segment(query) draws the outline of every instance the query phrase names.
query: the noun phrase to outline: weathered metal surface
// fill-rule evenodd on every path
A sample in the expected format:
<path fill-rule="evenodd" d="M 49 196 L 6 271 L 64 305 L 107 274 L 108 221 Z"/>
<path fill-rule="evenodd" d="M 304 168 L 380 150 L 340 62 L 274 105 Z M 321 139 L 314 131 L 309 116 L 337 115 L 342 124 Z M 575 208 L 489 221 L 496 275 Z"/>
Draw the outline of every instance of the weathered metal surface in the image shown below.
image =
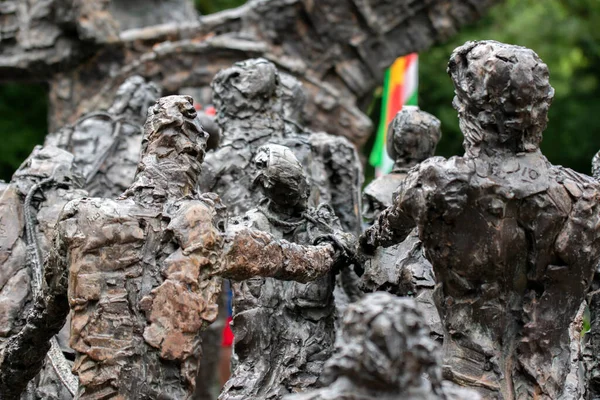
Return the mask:
<path fill-rule="evenodd" d="M 302 84 L 290 75 L 278 72 L 273 64 L 263 59 L 254 59 L 241 62 L 219 72 L 213 82 L 214 101 L 217 109 L 217 120 L 222 132 L 221 147 L 207 155 L 200 185 L 201 191 L 212 191 L 220 196 L 232 216 L 242 216 L 262 199 L 261 193 L 253 189 L 253 182 L 257 171 L 252 160 L 260 146 L 266 143 L 277 143 L 289 147 L 301 163 L 309 180 L 310 190 L 309 206 L 316 207 L 323 202 L 332 206 L 344 229 L 357 235 L 361 229 L 360 204 L 359 192 L 362 184 L 362 169 L 355 147 L 345 138 L 324 133 L 314 133 L 303 127 L 302 110 L 306 97 Z M 336 306 L 341 313 L 347 302 L 358 298 L 360 294 L 357 285 L 357 278 L 353 271 L 346 268 L 338 276 L 336 284 Z"/>
<path fill-rule="evenodd" d="M 265 143 L 277 143 L 289 147 L 302 164 L 311 186 L 310 205 L 315 206 L 324 201 L 333 206 L 345 229 L 356 233 L 360 232 L 360 201 L 358 195 L 362 181 L 362 171 L 358 156 L 352 144 L 343 138 L 323 133 L 313 133 L 302 126 L 303 121 L 300 112 L 305 96 L 302 84 L 291 76 L 278 72 L 273 64 L 263 59 L 254 59 L 241 62 L 219 72 L 213 82 L 214 100 L 217 111 L 217 122 L 222 132 L 220 148 L 207 154 L 200 184 L 201 189 L 219 194 L 232 216 L 241 216 L 261 200 L 261 194 L 252 188 L 256 168 L 252 161 L 258 148 Z"/>
<path fill-rule="evenodd" d="M 85 196 L 85 192 L 77 189 L 82 183 L 82 178 L 77 170 L 73 155 L 52 146 L 38 147 L 15 173 L 11 181 L 5 188 L 0 198 L 0 327 L 0 397 L 8 399 L 17 398 L 31 379 L 39 372 L 53 339 L 63 325 L 69 308 L 66 299 L 66 281 L 67 267 L 50 254 L 44 269 L 43 260 L 54 239 L 55 227 L 63 206 L 70 200 Z M 58 367 L 62 379 L 73 380 L 70 376 L 70 367 L 60 354 L 47 361 Z"/>
<path fill-rule="evenodd" d="M 257 275 L 307 281 L 328 273 L 332 266 L 334 251 L 330 244 L 308 247 L 278 240 L 267 233 L 247 229 L 226 233 L 225 209 L 215 194 L 197 195 L 195 191 L 208 136 L 201 128 L 190 97 L 172 96 L 160 99 L 150 110 L 146 125 L 141 158 L 134 182 L 119 199 L 84 198 L 66 204 L 59 226 L 69 264 L 69 302 L 72 310 L 71 329 L 71 346 L 77 353 L 74 368 L 80 379 L 79 398 L 116 397 L 132 399 L 151 397 L 187 398 L 193 394 L 200 353 L 200 331 L 216 318 L 218 296 L 221 289 L 221 277 L 244 279 Z"/>
<path fill-rule="evenodd" d="M 56 132 L 47 135 L 45 143 L 68 151 L 75 156 L 75 163 L 85 176 L 85 189 L 94 197 L 116 198 L 124 192 L 132 183 L 138 163 L 142 144 L 143 124 L 146 119 L 147 109 L 160 97 L 160 90 L 154 83 L 147 83 L 141 76 L 132 76 L 124 82 L 116 93 L 111 105 L 104 110 L 94 110 L 82 116 L 74 124 L 66 126 Z"/>
<path fill-rule="evenodd" d="M 578 348 L 572 329 L 600 258 L 600 185 L 590 177 L 550 164 L 540 152 L 539 147 L 554 91 L 549 82 L 547 66 L 529 49 L 489 41 L 469 42 L 455 50 L 450 59 L 449 70 L 456 92 L 454 103 L 465 139 L 465 156 L 447 159 L 432 157 L 410 171 L 400 188 L 393 205 L 381 214 L 376 224 L 361 239 L 363 249 L 370 252 L 378 245 L 390 245 L 402 241 L 416 225 L 437 280 L 435 300 L 444 324 L 444 374 L 456 382 L 477 389 L 484 397 L 553 399 L 583 396 Z"/>
<path fill-rule="evenodd" d="M 363 299 L 350 305 L 344 314 L 341 332 L 336 341 L 334 355 L 326 362 L 321 381 L 323 388 L 305 393 L 285 396 L 284 400 L 327 400 L 331 399 L 360 400 L 425 399 L 476 400 L 481 398 L 475 391 L 461 388 L 442 379 L 440 346 L 429 337 L 427 326 L 416 302 L 409 298 L 400 298 L 387 293 L 379 292 L 366 295 Z"/>
<path fill-rule="evenodd" d="M 425 257 L 422 243 L 418 238 L 417 233 L 414 229 L 405 240 L 388 248 L 379 248 L 373 256 L 365 259 L 364 273 L 361 278 L 360 286 L 365 292 L 384 291 L 401 296 L 414 296 L 428 324 L 432 337 L 442 341 L 443 331 L 438 311 L 433 303 L 432 292 L 436 283 L 431 264 Z M 410 169 L 434 154 L 436 146 L 441 137 L 440 122 L 437 118 L 415 107 L 405 106 L 394 118 L 388 127 L 387 144 L 388 154 L 395 161 L 391 172 L 372 181 L 363 191 L 363 217 L 370 223 L 376 221 L 382 211 L 393 204 L 393 194 L 405 179 Z"/>
<path fill-rule="evenodd" d="M 265 57 L 303 82 L 308 95 L 304 111 L 309 116 L 308 125 L 310 129 L 347 137 L 354 145 L 362 146 L 370 134 L 371 122 L 355 104 L 369 95 L 382 79 L 385 70 L 398 56 L 425 49 L 437 42 L 446 40 L 463 25 L 479 18 L 496 0 L 482 0 L 467 2 L 460 0 L 433 0 L 418 2 L 410 0 L 319 0 L 254 0 L 239 8 L 203 17 L 197 22 L 183 0 L 169 0 L 169 13 L 157 6 L 151 14 L 135 12 L 139 1 L 102 1 L 49 0 L 30 2 L 5 1 L 0 9 L 2 41 L 0 48 L 0 76 L 4 79 L 51 80 L 52 130 L 72 122 L 84 113 L 101 108 L 128 76 L 141 75 L 157 83 L 169 93 L 178 93 L 180 88 L 208 86 L 216 73 L 234 62 L 254 57 Z M 123 27 L 143 26 L 147 23 L 168 23 L 120 31 L 118 19 Z M 173 20 L 167 21 L 169 14 L 174 14 Z"/>
<path fill-rule="evenodd" d="M 314 386 L 322 372 L 324 362 L 330 357 L 334 339 L 335 308 L 333 296 L 335 275 L 338 269 L 350 266 L 354 246 L 353 236 L 342 233 L 340 224 L 329 206 L 323 205 L 317 208 L 308 207 L 310 188 L 302 167 L 290 149 L 279 145 L 269 144 L 259 148 L 255 160 L 256 176 L 255 180 L 264 197 L 257 209 L 249 210 L 244 217 L 233 220 L 232 229 L 255 228 L 295 244 L 306 245 L 331 242 L 336 248 L 334 269 L 310 283 L 289 282 L 268 278 L 253 278 L 234 285 L 234 311 L 232 328 L 235 336 L 234 350 L 238 358 L 237 364 L 219 399 L 223 400 L 244 399 L 279 399 L 285 394 L 303 391 Z M 258 260 L 265 264 L 278 260 L 266 246 L 255 250 L 264 254 Z M 310 270 L 293 259 L 288 264 L 296 264 L 300 272 Z M 252 248 L 240 247 L 246 255 L 253 254 Z"/>

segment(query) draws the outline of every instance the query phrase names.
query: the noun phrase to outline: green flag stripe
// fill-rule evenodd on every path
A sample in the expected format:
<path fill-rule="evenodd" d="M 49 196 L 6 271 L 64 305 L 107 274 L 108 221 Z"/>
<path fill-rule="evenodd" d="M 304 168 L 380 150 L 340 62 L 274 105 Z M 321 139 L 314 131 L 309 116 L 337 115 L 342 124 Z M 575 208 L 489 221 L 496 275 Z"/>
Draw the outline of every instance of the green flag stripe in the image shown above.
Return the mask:
<path fill-rule="evenodd" d="M 406 105 L 414 106 L 418 106 L 418 92 L 416 89 L 413 94 L 408 98 L 405 104 Z"/>
<path fill-rule="evenodd" d="M 385 73 L 384 80 L 380 118 L 376 139 L 369 158 L 369 162 L 374 168 L 380 165 L 383 159 L 383 150 L 385 147 L 385 139 L 387 127 L 387 118 L 388 108 L 390 76 L 390 68 L 388 68 Z"/>

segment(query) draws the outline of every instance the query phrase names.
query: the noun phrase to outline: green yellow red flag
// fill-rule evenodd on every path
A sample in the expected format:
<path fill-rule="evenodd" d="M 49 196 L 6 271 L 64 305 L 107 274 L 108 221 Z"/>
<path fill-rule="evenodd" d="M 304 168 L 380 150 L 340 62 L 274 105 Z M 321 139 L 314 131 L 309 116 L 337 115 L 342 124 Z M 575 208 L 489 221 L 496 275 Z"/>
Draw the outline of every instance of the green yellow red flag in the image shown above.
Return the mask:
<path fill-rule="evenodd" d="M 403 105 L 412 105 L 417 106 L 418 94 L 418 53 L 413 53 L 396 59 L 392 66 L 386 70 L 384 81 L 382 97 L 381 115 L 376 138 L 369 160 L 370 164 L 375 167 L 377 176 L 388 173 L 392 170 L 393 162 L 387 154 L 386 147 L 386 139 L 388 126 L 395 116 L 402 108 Z"/>

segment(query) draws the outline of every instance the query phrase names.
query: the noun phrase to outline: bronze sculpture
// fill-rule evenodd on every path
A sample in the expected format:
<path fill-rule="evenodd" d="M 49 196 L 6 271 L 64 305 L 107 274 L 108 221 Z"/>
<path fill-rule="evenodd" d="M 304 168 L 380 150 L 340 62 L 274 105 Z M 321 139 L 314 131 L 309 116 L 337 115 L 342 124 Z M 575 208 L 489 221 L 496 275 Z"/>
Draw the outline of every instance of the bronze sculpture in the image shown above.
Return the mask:
<path fill-rule="evenodd" d="M 306 94 L 302 84 L 292 76 L 278 71 L 274 64 L 264 59 L 250 59 L 218 72 L 212 83 L 214 101 L 217 111 L 217 122 L 222 132 L 221 146 L 215 151 L 207 154 L 199 186 L 200 190 L 213 192 L 219 195 L 232 216 L 241 217 L 262 199 L 260 193 L 251 187 L 256 170 L 252 160 L 260 146 L 267 143 L 275 143 L 289 147 L 302 165 L 309 180 L 310 190 L 309 206 L 316 207 L 321 203 L 330 203 L 344 230 L 359 235 L 361 227 L 359 190 L 362 184 L 362 169 L 356 149 L 347 139 L 322 132 L 313 133 L 303 126 L 303 110 Z M 341 312 L 348 302 L 359 298 L 358 279 L 352 269 L 343 269 L 336 279 L 336 306 Z"/>
<path fill-rule="evenodd" d="M 332 209 L 326 203 L 314 208 L 308 207 L 310 188 L 302 167 L 290 149 L 281 145 L 268 144 L 258 148 L 255 162 L 257 173 L 254 180 L 265 197 L 261 201 L 257 209 L 248 211 L 244 217 L 232 221 L 233 226 L 248 227 L 271 233 L 274 237 L 303 245 L 310 245 L 329 240 L 338 248 L 338 256 L 333 271 L 312 282 L 302 283 L 258 277 L 234 284 L 234 311 L 232 328 L 235 336 L 234 349 L 239 361 L 219 398 L 223 400 L 244 399 L 280 399 L 284 394 L 302 391 L 314 386 L 322 371 L 324 362 L 330 357 L 334 338 L 335 309 L 333 295 L 336 270 L 347 267 L 353 262 L 354 242 L 352 235 L 344 234 Z"/>
<path fill-rule="evenodd" d="M 364 273 L 361 278 L 361 288 L 367 292 L 382 290 L 401 296 L 414 296 L 421 311 L 425 316 L 432 337 L 441 341 L 443 337 L 443 331 L 438 313 L 433 301 L 432 295 L 435 282 L 431 264 L 425 257 L 422 244 L 415 229 L 405 240 L 389 248 L 379 248 L 373 256 L 365 258 Z M 363 191 L 363 216 L 369 223 L 373 223 L 384 209 L 392 205 L 393 193 L 406 178 L 410 169 L 434 154 L 435 148 L 441 136 L 440 121 L 432 115 L 411 106 L 405 106 L 395 117 L 388 127 L 387 144 L 388 155 L 395 161 L 391 172 L 372 181 Z"/>
<path fill-rule="evenodd" d="M 287 396 L 284 400 L 319 400 L 340 399 L 349 400 L 436 399 L 475 400 L 480 399 L 476 392 L 460 388 L 453 384 L 442 380 L 439 345 L 429 337 L 426 324 L 414 299 L 401 298 L 382 292 L 365 295 L 359 302 L 351 304 L 345 312 L 340 334 L 337 339 L 333 356 L 326 362 L 324 374 L 321 378 L 322 388 L 305 393 Z"/>
<path fill-rule="evenodd" d="M 453 380 L 477 389 L 484 396 L 505 398 L 577 396 L 579 392 L 577 354 L 572 354 L 573 331 L 571 325 L 580 309 L 600 254 L 598 239 L 600 187 L 594 180 L 565 168 L 553 166 L 541 154 L 539 147 L 554 91 L 549 83 L 547 67 L 534 52 L 526 48 L 489 41 L 468 42 L 454 51 L 447 69 L 455 85 L 454 107 L 458 110 L 460 125 L 464 135 L 465 156 L 446 159 L 438 157 L 427 160 L 411 171 L 397 192 L 394 205 L 383 212 L 375 225 L 366 232 L 361 241 L 364 250 L 373 251 L 378 244 L 386 246 L 402 241 L 416 225 L 438 282 L 435 299 L 444 324 L 444 374 Z"/>
<path fill-rule="evenodd" d="M 434 155 L 437 144 L 441 138 L 441 122 L 434 116 L 413 106 L 404 106 L 388 126 L 386 148 L 389 156 L 394 162 L 391 172 L 373 180 L 363 191 L 363 217 L 368 223 L 373 223 L 382 211 L 393 203 L 393 193 L 406 177 L 409 170 L 426 159 Z"/>
<path fill-rule="evenodd" d="M 91 196 L 106 197 L 111 198 L 119 196 L 132 182 L 139 159 L 144 122 L 148 108 L 160 97 L 160 90 L 155 84 L 146 82 L 141 76 L 132 76 L 123 83 L 117 91 L 110 107 L 105 110 L 95 110 L 80 117 L 74 124 L 65 126 L 58 131 L 47 135 L 45 144 L 55 146 L 70 152 L 75 156 L 75 162 L 85 178 L 85 187 Z"/>
<path fill-rule="evenodd" d="M 183 96 L 162 97 L 151 109 L 145 127 L 142 156 L 134 182 L 117 200 L 86 198 L 66 204 L 59 226 L 59 244 L 64 247 L 69 266 L 69 302 L 72 310 L 71 331 L 71 347 L 77 351 L 74 369 L 80 378 L 79 397 L 83 399 L 102 396 L 130 398 L 170 396 L 183 399 L 193 392 L 200 353 L 200 330 L 216 318 L 216 300 L 221 289 L 221 276 L 233 279 L 245 279 L 257 275 L 304 281 L 315 279 L 329 271 L 336 253 L 330 244 L 306 247 L 274 239 L 271 235 L 253 230 L 242 230 L 227 234 L 225 210 L 215 194 L 196 195 L 195 188 L 204 154 L 207 136 L 200 126 L 190 98 Z"/>
<path fill-rule="evenodd" d="M 142 128 L 148 107 L 159 97 L 160 91 L 156 85 L 147 82 L 139 76 L 133 76 L 126 80 L 117 91 L 111 105 L 105 110 L 97 110 L 86 114 L 76 122 L 46 136 L 45 148 L 57 147 L 73 154 L 73 166 L 82 176 L 80 184 L 87 190 L 78 192 L 78 197 L 88 195 L 112 198 L 118 196 L 132 183 L 141 148 Z M 77 378 L 70 372 L 71 364 L 66 358 L 73 359 L 73 350 L 69 348 L 70 325 L 68 317 L 67 322 L 52 343 L 51 351 L 43 369 L 29 385 L 27 393 L 21 400 L 51 399 L 62 400 L 70 400 L 77 391 Z M 65 202 L 58 202 L 46 229 L 45 236 L 52 239 L 58 216 Z M 39 259 L 43 261 L 47 254 L 48 247 L 39 248 Z M 17 290 L 27 293 L 30 288 L 23 286 Z M 58 364 L 61 372 L 57 374 Z"/>
<path fill-rule="evenodd" d="M 249 59 L 219 72 L 212 83 L 214 99 L 217 111 L 217 122 L 223 132 L 220 147 L 207 155 L 200 185 L 203 191 L 213 191 L 219 195 L 233 216 L 241 216 L 262 198 L 260 194 L 251 188 L 255 168 L 252 161 L 259 146 L 268 143 L 276 143 L 289 147 L 300 161 L 310 181 L 311 189 L 311 204 L 315 206 L 322 202 L 329 202 L 336 210 L 345 229 L 358 233 L 360 229 L 359 203 L 358 193 L 362 179 L 361 166 L 354 146 L 342 138 L 322 133 L 315 133 L 303 128 L 302 110 L 306 95 L 300 82 L 291 76 L 278 71 L 274 64 L 264 59 Z"/>
<path fill-rule="evenodd" d="M 365 143 L 371 123 L 355 104 L 365 99 L 380 80 L 384 70 L 396 56 L 429 46 L 452 35 L 461 25 L 478 17 L 495 1 L 483 1 L 475 5 L 457 2 L 434 1 L 423 6 L 409 1 L 389 5 L 385 2 L 293 1 L 254 1 L 239 9 L 204 18 L 199 22 L 187 1 L 172 0 L 153 7 L 147 2 L 113 1 L 31 1 L 26 4 L 9 0 L 0 7 L 2 80 L 9 79 L 51 80 L 52 128 L 77 121 L 83 113 L 108 107 L 119 85 L 136 72 L 159 83 L 171 94 L 183 87 L 206 86 L 219 68 L 249 57 L 266 56 L 279 67 L 300 78 L 308 89 L 308 100 L 303 112 L 311 117 L 305 122 L 315 129 L 326 129 L 349 138 L 355 144 Z M 353 157 L 353 150 L 342 141 L 332 147 L 327 140 L 315 140 L 310 145 L 321 148 L 315 154 L 323 154 L 323 163 L 342 163 Z M 340 176 L 324 169 L 320 183 L 337 180 Z M 146 9 L 139 16 L 128 13 L 132 5 Z M 357 176 L 352 170 L 356 165 L 347 165 L 350 179 Z M 117 194 L 129 185 L 111 187 Z M 346 213 L 340 213 L 343 225 L 347 224 Z M 102 172 L 112 169 L 113 158 Z M 338 201 L 336 210 L 348 205 Z M 169 25 L 146 26 L 165 22 Z M 298 29 L 307 34 L 298 36 Z"/>
<path fill-rule="evenodd" d="M 57 389 L 67 391 L 63 384 L 73 391 L 77 389 L 77 381 L 70 371 L 70 366 L 62 355 L 59 345 L 55 337 L 64 323 L 68 310 L 65 293 L 61 296 L 53 293 L 66 290 L 66 269 L 60 266 L 54 266 L 45 270 L 43 265 L 44 257 L 53 246 L 55 228 L 62 208 L 69 201 L 86 195 L 85 191 L 78 189 L 83 183 L 83 178 L 77 168 L 72 154 L 51 146 L 38 146 L 17 171 L 0 196 L 0 280 L 0 323 L 2 327 L 0 335 L 0 392 L 5 399 L 17 398 L 41 368 L 46 357 L 49 380 L 55 380 Z M 34 392 L 38 383 L 31 382 L 29 391 Z M 41 387 L 39 396 L 46 392 Z"/>

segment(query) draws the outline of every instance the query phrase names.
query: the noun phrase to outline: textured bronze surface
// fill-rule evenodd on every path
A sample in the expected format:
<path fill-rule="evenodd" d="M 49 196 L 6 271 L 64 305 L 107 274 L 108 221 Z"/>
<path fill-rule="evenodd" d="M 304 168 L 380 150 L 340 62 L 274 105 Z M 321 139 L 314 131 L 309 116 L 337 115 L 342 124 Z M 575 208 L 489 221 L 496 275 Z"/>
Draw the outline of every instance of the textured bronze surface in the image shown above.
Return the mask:
<path fill-rule="evenodd" d="M 336 341 L 333 356 L 326 362 L 321 381 L 323 388 L 305 393 L 287 396 L 284 400 L 328 400 L 333 399 L 356 400 L 381 400 L 404 399 L 433 400 L 437 399 L 456 400 L 478 400 L 482 398 L 474 391 L 462 388 L 450 382 L 442 380 L 440 345 L 430 338 L 427 326 L 416 302 L 409 298 L 402 298 L 382 292 L 367 295 L 358 302 L 351 304 L 344 314 L 341 332 Z"/>
<path fill-rule="evenodd" d="M 448 69 L 456 90 L 454 102 L 464 137 L 465 157 L 430 158 L 411 170 L 397 192 L 394 203 L 361 238 L 364 251 L 401 242 L 416 225 L 427 257 L 432 263 L 438 284 L 434 297 L 444 325 L 444 374 L 456 382 L 477 389 L 484 397 L 515 398 L 578 398 L 582 393 L 579 366 L 579 331 L 573 327 L 600 256 L 600 224 L 599 185 L 591 178 L 568 169 L 551 165 L 540 152 L 539 147 L 554 91 L 549 82 L 547 67 L 534 52 L 526 48 L 489 41 L 469 42 L 453 51 Z"/>

